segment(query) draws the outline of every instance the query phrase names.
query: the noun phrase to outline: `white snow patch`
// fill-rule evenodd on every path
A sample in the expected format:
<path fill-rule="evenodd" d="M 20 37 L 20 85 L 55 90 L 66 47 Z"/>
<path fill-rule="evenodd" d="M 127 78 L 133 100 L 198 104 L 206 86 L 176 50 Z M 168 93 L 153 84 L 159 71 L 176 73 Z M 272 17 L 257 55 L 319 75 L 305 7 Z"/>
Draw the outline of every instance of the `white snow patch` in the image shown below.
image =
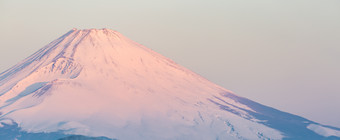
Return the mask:
<path fill-rule="evenodd" d="M 11 125 L 15 123 L 11 120 L 7 119 L 2 119 L 4 120 L 0 120 L 0 127 L 4 127 L 4 124 L 9 125 Z"/>
<path fill-rule="evenodd" d="M 311 124 L 307 126 L 307 128 L 315 132 L 320 135 L 327 137 L 331 136 L 335 136 L 340 137 L 340 131 L 328 128 L 315 124 Z"/>
<path fill-rule="evenodd" d="M 60 122 L 58 125 L 58 129 L 64 131 L 69 134 L 79 134 L 86 135 L 90 132 L 90 128 L 87 126 L 78 122 L 72 121 L 68 122 Z"/>

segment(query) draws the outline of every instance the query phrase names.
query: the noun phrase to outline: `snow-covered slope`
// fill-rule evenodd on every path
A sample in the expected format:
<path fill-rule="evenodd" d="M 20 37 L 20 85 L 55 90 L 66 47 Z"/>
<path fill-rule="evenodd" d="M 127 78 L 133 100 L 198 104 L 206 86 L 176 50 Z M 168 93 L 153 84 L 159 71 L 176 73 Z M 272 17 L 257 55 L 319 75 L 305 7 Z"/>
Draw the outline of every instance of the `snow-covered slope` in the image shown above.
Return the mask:
<path fill-rule="evenodd" d="M 81 30 L 73 29 L 12 68 L 0 74 L 0 132 L 7 132 L 7 138 L 27 139 L 35 135 L 51 135 L 48 139 L 57 139 L 69 135 L 81 135 L 93 137 L 101 136 L 125 140 L 136 139 L 200 139 L 204 140 L 215 139 L 315 139 L 331 138 L 335 139 L 340 137 L 340 129 L 322 125 L 297 116 L 270 108 L 241 97 L 215 84 L 188 70 L 155 52 L 128 39 L 119 33 L 108 29 L 91 29 Z"/>

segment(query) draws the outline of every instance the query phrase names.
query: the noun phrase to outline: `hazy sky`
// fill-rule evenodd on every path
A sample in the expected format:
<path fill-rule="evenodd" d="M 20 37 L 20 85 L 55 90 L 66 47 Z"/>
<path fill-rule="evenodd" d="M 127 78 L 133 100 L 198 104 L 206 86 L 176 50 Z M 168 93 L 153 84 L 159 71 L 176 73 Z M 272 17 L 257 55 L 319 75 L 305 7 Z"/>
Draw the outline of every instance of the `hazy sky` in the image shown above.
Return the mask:
<path fill-rule="evenodd" d="M 120 32 L 129 38 L 166 56 L 210 80 L 240 95 L 269 106 L 288 112 L 293 113 L 324 124 L 340 127 L 340 0 L 334 0 L 180 0 L 65 0 L 50 1 L 46 0 L 0 0 L 0 71 L 4 71 L 50 42 L 73 28 L 109 28 Z"/>

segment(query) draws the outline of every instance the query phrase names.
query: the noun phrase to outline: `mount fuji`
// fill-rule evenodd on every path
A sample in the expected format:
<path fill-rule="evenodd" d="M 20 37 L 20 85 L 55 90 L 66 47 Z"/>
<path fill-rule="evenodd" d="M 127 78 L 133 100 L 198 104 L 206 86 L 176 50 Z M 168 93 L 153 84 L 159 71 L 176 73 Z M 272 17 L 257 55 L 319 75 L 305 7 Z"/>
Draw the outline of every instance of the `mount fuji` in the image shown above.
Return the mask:
<path fill-rule="evenodd" d="M 323 125 L 313 121 L 260 104 L 238 95 L 213 83 L 151 50 L 139 44 L 134 42 L 115 31 L 108 29 L 87 29 L 81 30 L 73 29 L 44 47 L 15 66 L 0 74 L 0 140 L 45 140 L 88 139 L 155 140 L 244 140 L 295 139 L 299 140 L 340 139 L 340 128 Z"/>

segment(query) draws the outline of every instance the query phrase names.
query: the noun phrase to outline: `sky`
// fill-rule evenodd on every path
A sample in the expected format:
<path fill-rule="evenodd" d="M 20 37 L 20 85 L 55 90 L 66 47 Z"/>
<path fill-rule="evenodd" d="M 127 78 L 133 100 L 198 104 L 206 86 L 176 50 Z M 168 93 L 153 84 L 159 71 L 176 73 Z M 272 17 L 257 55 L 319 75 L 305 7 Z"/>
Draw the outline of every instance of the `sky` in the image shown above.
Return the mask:
<path fill-rule="evenodd" d="M 167 57 L 223 87 L 233 91 L 239 95 L 286 112 L 292 113 L 323 124 L 340 127 L 340 5 L 340 0 L 296 0 L 292 1 L 282 0 L 146 0 L 62 0 L 55 1 L 46 0 L 0 0 L 0 72 L 4 71 L 14 65 L 73 28 L 83 29 L 94 28 L 109 28 L 117 31 L 131 39 Z"/>

